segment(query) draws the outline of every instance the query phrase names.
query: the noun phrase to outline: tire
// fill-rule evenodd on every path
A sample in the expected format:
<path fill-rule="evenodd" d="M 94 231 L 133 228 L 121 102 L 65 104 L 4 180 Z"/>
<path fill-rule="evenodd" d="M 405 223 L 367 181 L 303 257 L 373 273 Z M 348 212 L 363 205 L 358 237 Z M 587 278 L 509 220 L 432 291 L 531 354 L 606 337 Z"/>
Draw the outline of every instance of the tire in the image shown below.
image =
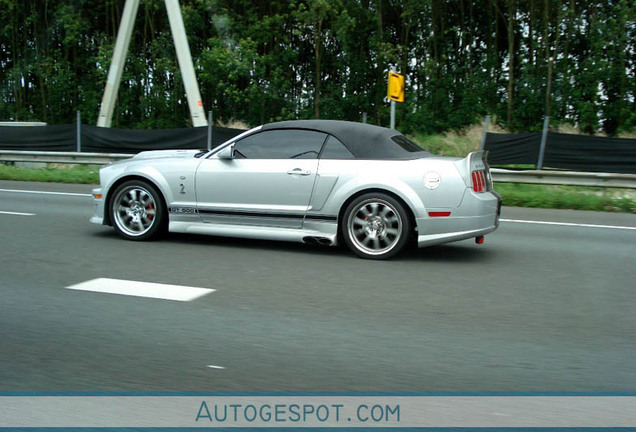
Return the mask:
<path fill-rule="evenodd" d="M 394 198 L 384 193 L 368 193 L 357 198 L 346 208 L 341 223 L 341 234 L 346 244 L 354 253 L 363 258 L 380 260 L 390 258 L 401 252 L 408 243 L 411 237 L 412 224 L 409 215 L 402 204 Z"/>
<path fill-rule="evenodd" d="M 113 197 L 110 201 L 110 218 L 113 226 L 118 235 L 129 240 L 148 240 L 166 232 L 167 224 L 167 217 L 164 203 L 161 196 L 154 186 L 142 180 L 130 180 L 118 186 L 114 192 Z"/>

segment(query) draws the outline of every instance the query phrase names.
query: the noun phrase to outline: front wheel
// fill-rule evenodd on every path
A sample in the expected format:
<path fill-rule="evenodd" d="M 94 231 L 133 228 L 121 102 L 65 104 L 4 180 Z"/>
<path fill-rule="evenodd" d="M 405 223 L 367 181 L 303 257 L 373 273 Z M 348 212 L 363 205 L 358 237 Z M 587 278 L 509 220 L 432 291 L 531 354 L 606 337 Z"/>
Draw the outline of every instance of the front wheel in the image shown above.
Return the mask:
<path fill-rule="evenodd" d="M 165 231 L 165 207 L 160 195 L 152 185 L 142 180 L 131 180 L 120 185 L 114 192 L 110 207 L 111 220 L 116 231 L 121 237 L 131 240 L 145 240 L 153 237 Z"/>
<path fill-rule="evenodd" d="M 356 198 L 347 208 L 341 222 L 341 233 L 347 246 L 360 257 L 370 259 L 388 259 L 403 250 L 410 238 L 411 222 L 407 212 L 401 203 L 389 195 L 382 193 L 369 193 Z"/>

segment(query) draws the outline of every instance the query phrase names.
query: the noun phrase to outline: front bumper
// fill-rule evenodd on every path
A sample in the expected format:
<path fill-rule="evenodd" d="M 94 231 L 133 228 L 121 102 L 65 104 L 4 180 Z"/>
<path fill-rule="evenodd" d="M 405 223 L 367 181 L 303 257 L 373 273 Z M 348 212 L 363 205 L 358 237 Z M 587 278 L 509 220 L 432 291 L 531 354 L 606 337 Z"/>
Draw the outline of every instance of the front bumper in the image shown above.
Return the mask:
<path fill-rule="evenodd" d="M 92 191 L 93 208 L 94 212 L 93 216 L 90 218 L 90 222 L 95 224 L 104 225 L 104 202 L 101 188 L 94 188 Z"/>

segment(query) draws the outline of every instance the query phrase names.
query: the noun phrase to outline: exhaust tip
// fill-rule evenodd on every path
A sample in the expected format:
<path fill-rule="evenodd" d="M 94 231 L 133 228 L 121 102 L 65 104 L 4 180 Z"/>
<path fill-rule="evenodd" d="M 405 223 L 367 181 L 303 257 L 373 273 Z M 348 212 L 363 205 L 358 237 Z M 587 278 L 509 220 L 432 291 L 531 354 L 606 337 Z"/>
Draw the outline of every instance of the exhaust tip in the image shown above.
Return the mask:
<path fill-rule="evenodd" d="M 329 238 L 321 237 L 305 237 L 301 240 L 307 244 L 316 245 L 330 246 L 333 242 Z"/>

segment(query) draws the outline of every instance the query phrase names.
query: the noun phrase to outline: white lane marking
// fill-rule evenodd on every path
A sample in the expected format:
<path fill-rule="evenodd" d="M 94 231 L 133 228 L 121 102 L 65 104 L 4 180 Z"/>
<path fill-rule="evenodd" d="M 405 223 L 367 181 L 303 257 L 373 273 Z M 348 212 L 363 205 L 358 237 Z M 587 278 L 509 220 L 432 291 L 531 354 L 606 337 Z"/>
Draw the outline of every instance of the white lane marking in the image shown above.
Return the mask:
<path fill-rule="evenodd" d="M 217 369 L 225 369 L 225 367 L 213 365 L 209 365 L 206 367 L 210 368 Z"/>
<path fill-rule="evenodd" d="M 21 190 L 5 189 L 0 189 L 0 192 L 19 193 L 32 194 L 55 195 L 68 196 L 87 197 L 91 197 L 91 194 L 77 193 L 62 192 L 44 191 Z"/>
<path fill-rule="evenodd" d="M 66 287 L 66 289 L 96 292 L 123 295 L 179 301 L 190 301 L 215 291 L 213 289 L 154 283 L 112 279 L 106 278 L 99 278 Z"/>
<path fill-rule="evenodd" d="M 618 229 L 627 230 L 636 230 L 636 227 L 618 226 L 587 224 L 570 223 L 562 222 L 536 221 L 522 220 L 504 219 L 500 219 L 500 221 L 505 222 L 517 223 L 534 224 L 544 225 L 567 226 L 577 227 L 596 228 Z"/>
<path fill-rule="evenodd" d="M 14 212 L 5 211 L 0 211 L 0 214 L 8 215 L 25 216 L 35 216 L 35 214 L 33 213 Z"/>
<path fill-rule="evenodd" d="M 636 227 L 617 226 L 590 224 L 583 224 L 559 222 L 539 221 L 518 220 L 506 219 L 500 219 L 501 222 L 521 223 L 547 225 L 580 227 L 597 228 L 619 229 L 628 230 L 636 230 Z M 43 191 L 20 190 L 6 189 L 0 189 L 0 192 L 36 194 L 70 196 L 83 197 L 92 197 L 92 194 Z M 28 216 L 35 214 L 23 213 L 0 212 L 0 214 L 12 214 Z"/>

